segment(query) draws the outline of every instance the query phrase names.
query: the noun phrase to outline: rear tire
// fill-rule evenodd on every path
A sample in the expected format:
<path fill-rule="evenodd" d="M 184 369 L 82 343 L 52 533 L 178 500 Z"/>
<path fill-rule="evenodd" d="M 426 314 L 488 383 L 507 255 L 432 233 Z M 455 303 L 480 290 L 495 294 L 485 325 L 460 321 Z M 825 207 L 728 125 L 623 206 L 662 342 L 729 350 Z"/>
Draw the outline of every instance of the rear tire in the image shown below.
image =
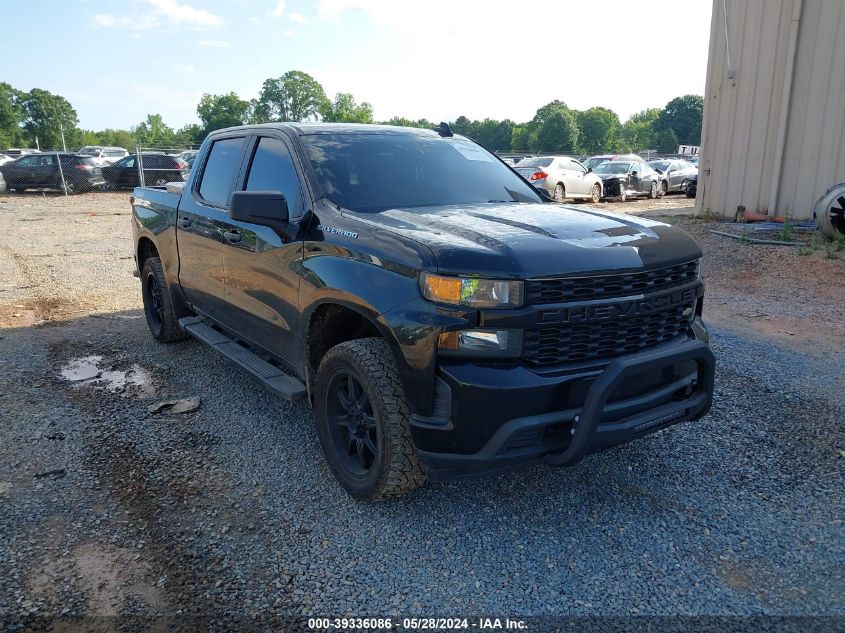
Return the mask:
<path fill-rule="evenodd" d="M 427 480 L 419 463 L 411 437 L 407 402 L 392 352 L 387 342 L 380 338 L 366 338 L 341 343 L 329 350 L 320 364 L 315 381 L 314 403 L 317 428 L 322 448 L 332 473 L 347 492 L 355 498 L 372 501 L 403 495 L 419 487 Z"/>
<path fill-rule="evenodd" d="M 554 189 L 554 200 L 558 202 L 564 202 L 566 198 L 566 194 L 564 186 L 559 182 Z"/>
<path fill-rule="evenodd" d="M 145 261 L 141 275 L 142 289 L 142 295 L 145 315 L 150 332 L 157 341 L 165 343 L 183 340 L 188 336 L 180 326 L 174 312 L 169 291 L 165 279 L 161 262 L 158 257 L 150 257 Z"/>

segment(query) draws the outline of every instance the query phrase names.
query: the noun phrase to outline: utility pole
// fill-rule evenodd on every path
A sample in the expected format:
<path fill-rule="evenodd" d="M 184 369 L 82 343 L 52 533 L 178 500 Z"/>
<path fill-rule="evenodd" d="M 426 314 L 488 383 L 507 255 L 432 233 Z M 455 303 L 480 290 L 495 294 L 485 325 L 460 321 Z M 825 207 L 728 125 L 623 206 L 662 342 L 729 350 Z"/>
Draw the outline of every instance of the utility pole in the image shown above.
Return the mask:
<path fill-rule="evenodd" d="M 63 148 L 63 152 L 67 152 L 67 150 L 65 142 L 65 138 L 63 130 L 63 126 L 60 122 L 60 130 Z"/>

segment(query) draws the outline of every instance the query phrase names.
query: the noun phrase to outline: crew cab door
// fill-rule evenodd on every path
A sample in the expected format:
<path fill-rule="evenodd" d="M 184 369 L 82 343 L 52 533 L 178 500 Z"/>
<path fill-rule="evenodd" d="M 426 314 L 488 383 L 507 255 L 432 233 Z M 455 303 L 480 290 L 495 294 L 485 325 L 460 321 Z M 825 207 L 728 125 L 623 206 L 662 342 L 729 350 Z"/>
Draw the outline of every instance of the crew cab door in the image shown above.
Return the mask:
<path fill-rule="evenodd" d="M 296 270 L 301 266 L 303 243 L 301 225 L 305 208 L 301 172 L 290 143 L 283 133 L 269 133 L 250 139 L 244 172 L 236 190 L 255 191 L 280 191 L 286 198 L 289 217 L 287 222 L 275 228 L 226 218 L 223 234 L 223 263 L 225 274 L 225 296 L 226 310 L 219 317 L 220 322 L 246 340 L 296 365 L 297 349 L 293 340 L 299 319 L 299 275 Z"/>
<path fill-rule="evenodd" d="M 177 215 L 177 240 L 179 255 L 179 281 L 188 299 L 197 311 L 216 320 L 221 318 L 224 308 L 224 296 L 225 292 L 223 258 L 224 231 L 227 225 L 229 200 L 240 172 L 247 140 L 246 135 L 223 137 L 215 139 L 203 158 L 201 170 L 192 182 L 191 189 L 182 194 Z"/>

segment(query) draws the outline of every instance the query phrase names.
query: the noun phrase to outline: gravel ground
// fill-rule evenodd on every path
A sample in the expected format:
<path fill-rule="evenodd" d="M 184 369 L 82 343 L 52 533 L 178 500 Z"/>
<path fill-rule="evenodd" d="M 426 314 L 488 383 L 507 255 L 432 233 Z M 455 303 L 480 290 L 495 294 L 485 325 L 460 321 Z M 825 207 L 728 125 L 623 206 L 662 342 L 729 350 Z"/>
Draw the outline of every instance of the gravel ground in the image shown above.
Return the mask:
<path fill-rule="evenodd" d="M 151 341 L 139 309 L 138 284 L 131 274 L 126 194 L 93 194 L 65 200 L 31 195 L 0 198 L 0 327 L 0 620 L 6 629 L 86 626 L 88 630 L 137 629 L 152 616 L 171 616 L 167 627 L 229 629 L 280 622 L 273 617 L 346 615 L 403 616 L 488 614 L 498 616 L 828 616 L 823 630 L 839 629 L 845 616 L 842 496 L 845 448 L 844 355 L 810 346 L 793 350 L 772 336 L 750 337 L 730 319 L 715 319 L 711 329 L 719 365 L 714 410 L 702 421 L 676 427 L 590 458 L 570 470 L 539 468 L 489 480 L 429 485 L 405 499 L 372 505 L 351 501 L 334 481 L 323 460 L 308 406 L 283 402 L 234 365 L 194 341 L 162 346 Z M 709 292 L 737 312 L 758 304 L 744 296 L 734 305 L 730 254 L 742 245 L 712 240 L 701 225 L 685 220 L 710 256 L 705 271 Z M 176 416 L 151 415 L 146 408 L 160 399 L 202 396 L 201 409 Z M 73 383 L 61 377 L 73 359 L 95 357 L 102 380 Z M 801 316 L 813 296 L 796 273 L 782 283 L 797 285 L 791 316 Z M 840 319 L 845 302 L 841 288 L 819 299 Z M 752 258 L 757 267 L 774 266 L 784 252 L 761 249 Z"/>

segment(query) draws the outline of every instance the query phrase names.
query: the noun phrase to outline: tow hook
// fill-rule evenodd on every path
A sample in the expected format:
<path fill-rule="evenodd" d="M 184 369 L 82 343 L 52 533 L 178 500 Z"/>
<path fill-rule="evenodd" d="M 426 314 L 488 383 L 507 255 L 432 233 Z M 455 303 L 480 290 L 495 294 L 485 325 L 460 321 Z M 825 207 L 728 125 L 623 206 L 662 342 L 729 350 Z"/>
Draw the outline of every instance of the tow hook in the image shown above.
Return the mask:
<path fill-rule="evenodd" d="M 580 415 L 576 415 L 574 418 L 570 432 L 570 436 L 574 436 L 576 431 L 576 427 L 580 420 Z"/>

